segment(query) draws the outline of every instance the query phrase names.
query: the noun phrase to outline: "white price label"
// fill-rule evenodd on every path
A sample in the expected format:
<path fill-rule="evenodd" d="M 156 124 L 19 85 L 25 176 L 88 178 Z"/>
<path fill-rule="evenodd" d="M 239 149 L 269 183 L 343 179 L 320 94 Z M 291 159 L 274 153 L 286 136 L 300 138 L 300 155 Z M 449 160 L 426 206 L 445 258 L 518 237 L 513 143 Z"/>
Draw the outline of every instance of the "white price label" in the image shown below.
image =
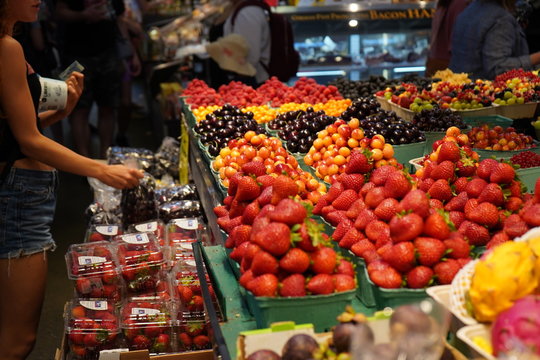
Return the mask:
<path fill-rule="evenodd" d="M 88 309 L 93 310 L 107 310 L 107 302 L 105 301 L 94 301 L 82 300 L 78 303 L 80 303 L 80 305 Z"/>
<path fill-rule="evenodd" d="M 196 219 L 175 219 L 174 221 L 175 225 L 183 229 L 190 230 L 194 230 L 198 229 L 198 220 Z"/>
<path fill-rule="evenodd" d="M 179 247 L 183 250 L 189 251 L 192 252 L 193 250 L 191 243 L 185 243 L 183 242 L 179 244 Z"/>
<path fill-rule="evenodd" d="M 101 234 L 104 235 L 113 236 L 118 234 L 118 229 L 119 227 L 115 225 L 99 225 L 101 226 L 96 226 L 96 231 Z"/>
<path fill-rule="evenodd" d="M 193 260 L 187 260 L 186 259 L 185 264 L 189 266 L 196 267 L 196 262 Z"/>
<path fill-rule="evenodd" d="M 136 308 L 132 308 L 132 315 L 157 315 L 161 313 L 162 312 L 158 309 L 144 308 L 140 308 L 134 307 Z"/>
<path fill-rule="evenodd" d="M 135 229 L 140 232 L 154 232 L 156 231 L 158 227 L 158 223 L 155 221 L 146 223 L 142 224 L 139 224 L 135 225 Z"/>
<path fill-rule="evenodd" d="M 150 242 L 148 235 L 144 233 L 140 234 L 126 235 L 122 237 L 123 241 L 130 244 L 145 244 Z"/>
<path fill-rule="evenodd" d="M 91 265 L 103 263 L 107 261 L 108 260 L 104 257 L 92 256 L 82 256 L 78 257 L 78 262 L 80 266 Z"/>

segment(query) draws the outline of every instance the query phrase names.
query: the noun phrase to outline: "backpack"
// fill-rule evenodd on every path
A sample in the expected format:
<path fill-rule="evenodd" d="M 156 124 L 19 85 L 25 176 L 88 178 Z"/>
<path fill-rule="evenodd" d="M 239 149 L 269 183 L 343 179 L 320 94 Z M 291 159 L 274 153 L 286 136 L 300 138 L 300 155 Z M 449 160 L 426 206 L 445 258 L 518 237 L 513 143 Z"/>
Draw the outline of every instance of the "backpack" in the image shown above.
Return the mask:
<path fill-rule="evenodd" d="M 299 68 L 300 58 L 299 54 L 294 48 L 294 37 L 291 24 L 285 16 L 272 12 L 270 6 L 265 2 L 261 0 L 245 0 L 237 6 L 232 15 L 231 24 L 233 28 L 237 14 L 243 8 L 249 6 L 258 6 L 265 10 L 269 15 L 270 35 L 271 40 L 270 61 L 268 65 L 261 63 L 271 78 L 273 76 L 284 82 L 288 81 L 291 77 L 295 76 Z"/>

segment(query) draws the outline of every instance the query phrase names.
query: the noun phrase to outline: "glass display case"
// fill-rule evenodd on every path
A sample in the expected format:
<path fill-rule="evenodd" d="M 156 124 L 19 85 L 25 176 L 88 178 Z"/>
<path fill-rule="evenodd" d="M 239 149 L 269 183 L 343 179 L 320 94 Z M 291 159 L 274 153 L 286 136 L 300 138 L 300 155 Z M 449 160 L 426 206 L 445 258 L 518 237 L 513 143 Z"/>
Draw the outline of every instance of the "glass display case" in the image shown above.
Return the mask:
<path fill-rule="evenodd" d="M 436 5 L 432 2 L 421 2 L 392 4 L 384 3 L 359 3 L 319 6 L 279 6 L 275 11 L 286 15 L 291 21 L 295 37 L 295 48 L 300 52 L 301 64 L 297 76 L 313 77 L 321 84 L 341 76 L 354 80 L 366 79 L 371 75 L 382 75 L 388 78 L 398 78 L 408 73 L 423 75 L 430 36 L 431 19 Z"/>

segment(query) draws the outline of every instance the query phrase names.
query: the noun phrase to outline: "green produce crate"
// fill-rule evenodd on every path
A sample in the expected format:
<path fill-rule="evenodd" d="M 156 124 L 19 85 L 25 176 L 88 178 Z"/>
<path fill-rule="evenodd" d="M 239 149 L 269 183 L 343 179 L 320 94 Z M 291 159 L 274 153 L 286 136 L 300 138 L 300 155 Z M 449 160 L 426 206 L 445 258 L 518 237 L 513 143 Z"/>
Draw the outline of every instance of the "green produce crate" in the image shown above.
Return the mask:
<path fill-rule="evenodd" d="M 437 141 L 443 139 L 446 134 L 446 131 L 436 131 L 438 132 L 430 131 L 426 131 L 428 132 L 424 132 L 426 139 L 426 141 L 424 151 L 424 155 L 430 154 L 433 150 L 432 149 L 433 144 Z"/>
<path fill-rule="evenodd" d="M 201 153 L 202 153 L 204 159 L 209 166 L 214 159 L 214 157 L 209 154 L 206 146 L 198 139 L 197 142 L 199 148 Z"/>
<path fill-rule="evenodd" d="M 477 116 L 467 117 L 463 119 L 466 124 L 472 127 L 481 126 L 479 125 L 488 124 L 491 128 L 498 125 L 505 128 L 512 126 L 513 120 L 509 118 L 499 115 L 490 115 L 488 116 Z"/>
<path fill-rule="evenodd" d="M 349 251 L 350 255 L 353 260 L 356 267 L 356 273 L 358 285 L 356 296 L 361 302 L 365 307 L 375 308 L 377 304 L 374 292 L 374 285 L 368 280 L 367 275 L 367 269 L 365 261 L 363 258 L 357 256 Z"/>
<path fill-rule="evenodd" d="M 540 167 L 533 167 L 531 168 L 517 169 L 516 172 L 519 178 L 527 188 L 527 192 L 534 193 L 536 181 L 540 176 Z"/>
<path fill-rule="evenodd" d="M 230 258 L 230 256 L 229 256 L 232 251 L 232 249 L 229 249 L 224 247 L 227 257 L 227 259 L 234 275 L 236 279 L 239 279 L 241 275 L 240 269 L 240 265 L 237 262 Z M 223 233 L 225 234 L 224 241 L 227 239 L 228 235 L 229 234 Z"/>
<path fill-rule="evenodd" d="M 405 168 L 409 168 L 409 161 L 414 158 L 423 157 L 424 151 L 426 145 L 426 141 L 422 141 L 424 142 L 419 142 L 415 143 L 400 145 L 393 145 L 394 151 L 394 156 L 399 163 L 403 164 Z"/>
<path fill-rule="evenodd" d="M 311 323 L 314 325 L 316 332 L 325 332 L 329 330 L 338 323 L 336 317 L 344 311 L 346 306 L 351 304 L 355 296 L 355 289 L 350 291 L 335 293 L 327 295 L 313 295 L 301 297 L 282 298 L 276 297 L 255 297 L 250 291 L 245 291 L 245 295 L 249 309 L 253 312 L 258 328 L 268 328 L 272 323 L 282 321 L 293 321 L 298 324 Z"/>
<path fill-rule="evenodd" d="M 485 150 L 483 149 L 473 148 L 474 151 L 477 152 L 481 160 L 484 159 L 489 158 L 504 159 L 508 159 L 517 154 L 522 152 L 529 151 L 536 152 L 534 153 L 540 154 L 540 143 L 535 141 L 535 147 L 531 148 L 519 149 L 521 150 L 505 151 Z"/>

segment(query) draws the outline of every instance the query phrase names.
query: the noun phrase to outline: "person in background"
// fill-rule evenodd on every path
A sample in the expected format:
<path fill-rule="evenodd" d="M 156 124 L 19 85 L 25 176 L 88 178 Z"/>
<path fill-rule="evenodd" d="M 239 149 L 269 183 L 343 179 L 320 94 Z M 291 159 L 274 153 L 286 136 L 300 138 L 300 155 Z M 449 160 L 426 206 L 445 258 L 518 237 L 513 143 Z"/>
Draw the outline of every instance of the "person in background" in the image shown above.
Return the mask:
<path fill-rule="evenodd" d="M 436 71 L 447 69 L 450 61 L 451 53 L 451 36 L 455 21 L 457 17 L 469 3 L 469 0 L 439 0 L 432 20 L 430 46 L 426 63 L 426 76 L 430 77 L 434 75 Z"/>
<path fill-rule="evenodd" d="M 512 69 L 521 68 L 529 70 L 540 63 L 540 52 L 530 53 L 523 30 L 513 15 L 515 0 L 475 0 L 458 16 L 452 33 L 450 69 L 459 73 L 464 72 L 474 79 L 494 79 L 497 75 Z"/>
<path fill-rule="evenodd" d="M 13 37 L 13 28 L 17 22 L 34 22 L 38 18 L 39 0 L 0 0 L 0 207 L 0 287 L 2 291 L 0 298 L 0 360 L 22 360 L 28 356 L 34 345 L 44 296 L 47 268 L 47 251 L 56 248 L 49 229 L 54 215 L 56 191 L 58 184 L 58 173 L 56 169 L 84 176 L 96 178 L 106 184 L 120 189 L 136 186 L 143 175 L 140 171 L 120 165 L 109 165 L 81 156 L 42 134 L 42 129 L 68 116 L 75 107 L 83 91 L 83 75 L 74 71 L 66 81 L 68 92 L 66 109 L 38 113 L 41 86 L 37 74 L 25 60 L 22 46 Z"/>

